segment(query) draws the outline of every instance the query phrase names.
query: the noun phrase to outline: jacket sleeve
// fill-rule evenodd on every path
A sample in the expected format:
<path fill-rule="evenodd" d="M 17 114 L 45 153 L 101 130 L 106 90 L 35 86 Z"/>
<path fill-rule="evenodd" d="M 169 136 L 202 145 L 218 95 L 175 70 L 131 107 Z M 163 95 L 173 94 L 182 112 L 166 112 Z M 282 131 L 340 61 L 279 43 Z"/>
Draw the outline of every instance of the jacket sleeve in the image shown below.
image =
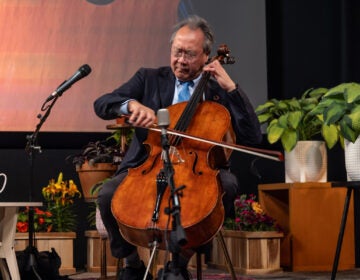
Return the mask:
<path fill-rule="evenodd" d="M 224 106 L 229 110 L 231 117 L 233 129 L 235 133 L 236 137 L 236 143 L 244 145 L 249 145 L 253 146 L 261 143 L 262 139 L 262 135 L 260 125 L 258 118 L 250 101 L 245 93 L 238 87 L 233 91 L 228 93 L 224 93 L 224 97 L 225 101 Z"/>
<path fill-rule="evenodd" d="M 131 99 L 141 100 L 144 93 L 144 69 L 139 69 L 130 80 L 110 93 L 107 93 L 101 96 L 94 101 L 94 110 L 97 116 L 105 120 L 115 119 L 120 116 L 120 108 L 123 103 Z"/>

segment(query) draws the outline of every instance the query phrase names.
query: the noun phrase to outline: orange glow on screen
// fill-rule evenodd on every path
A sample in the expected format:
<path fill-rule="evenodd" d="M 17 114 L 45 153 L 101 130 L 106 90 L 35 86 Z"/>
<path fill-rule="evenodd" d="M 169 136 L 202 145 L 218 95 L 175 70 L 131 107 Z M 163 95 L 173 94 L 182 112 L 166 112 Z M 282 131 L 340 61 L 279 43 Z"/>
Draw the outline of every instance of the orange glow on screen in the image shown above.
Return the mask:
<path fill-rule="evenodd" d="M 106 130 L 106 122 L 98 118 L 93 111 L 93 102 L 99 95 L 111 91 L 130 78 L 139 67 L 157 67 L 169 64 L 169 38 L 172 26 L 176 23 L 178 1 L 158 0 L 135 1 L 131 0 L 114 1 L 110 4 L 101 6 L 92 4 L 84 0 L 68 1 L 26 0 L 5 0 L 0 2 L 0 116 L 1 131 L 33 131 L 39 121 L 36 117 L 46 99 L 61 83 L 72 76 L 84 64 L 89 64 L 93 71 L 86 77 L 77 82 L 58 99 L 48 119 L 41 129 L 45 131 L 97 132 Z"/>

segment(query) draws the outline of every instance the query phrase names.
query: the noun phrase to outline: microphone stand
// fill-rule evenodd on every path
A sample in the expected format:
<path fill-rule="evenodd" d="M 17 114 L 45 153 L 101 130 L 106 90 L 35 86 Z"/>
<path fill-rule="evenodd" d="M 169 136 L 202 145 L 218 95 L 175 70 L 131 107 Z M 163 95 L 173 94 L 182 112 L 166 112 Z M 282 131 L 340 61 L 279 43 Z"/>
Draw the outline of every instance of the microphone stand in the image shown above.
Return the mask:
<path fill-rule="evenodd" d="M 180 273 L 180 269 L 178 266 L 178 262 L 181 246 L 184 246 L 187 242 L 186 235 L 184 229 L 181 224 L 180 212 L 181 212 L 180 202 L 178 194 L 179 191 L 185 188 L 185 186 L 181 186 L 178 188 L 175 187 L 174 178 L 174 170 L 170 159 L 169 152 L 170 145 L 169 145 L 165 127 L 164 129 L 163 127 L 161 137 L 161 142 L 163 150 L 162 154 L 163 156 L 164 168 L 163 170 L 168 180 L 168 184 L 170 187 L 170 194 L 172 201 L 172 209 L 166 209 L 166 213 L 170 215 L 171 214 L 173 218 L 172 223 L 172 230 L 170 233 L 170 240 L 169 244 L 170 252 L 172 252 L 172 263 L 171 267 L 168 267 L 168 271 L 164 270 L 162 277 L 162 279 L 172 280 L 179 279 L 183 279 Z"/>
<path fill-rule="evenodd" d="M 43 104 L 41 110 L 46 112 L 43 116 L 40 114 L 36 117 L 40 119 L 40 121 L 37 125 L 35 130 L 33 134 L 26 136 L 27 142 L 25 150 L 29 157 L 30 173 L 29 196 L 29 202 L 32 202 L 33 198 L 34 176 L 34 159 L 36 152 L 40 153 L 42 152 L 41 147 L 37 145 L 38 135 L 41 127 L 44 123 L 50 114 L 51 110 L 59 96 L 56 96 L 52 101 L 50 105 L 45 106 L 48 101 Z M 37 267 L 35 255 L 36 250 L 34 238 L 35 233 L 34 228 L 34 209 L 31 207 L 29 207 L 28 217 L 29 225 L 29 245 L 27 249 L 29 253 L 29 259 L 28 259 L 25 267 L 25 271 L 33 274 L 34 278 L 38 280 L 46 280 L 42 279 L 37 270 Z"/>

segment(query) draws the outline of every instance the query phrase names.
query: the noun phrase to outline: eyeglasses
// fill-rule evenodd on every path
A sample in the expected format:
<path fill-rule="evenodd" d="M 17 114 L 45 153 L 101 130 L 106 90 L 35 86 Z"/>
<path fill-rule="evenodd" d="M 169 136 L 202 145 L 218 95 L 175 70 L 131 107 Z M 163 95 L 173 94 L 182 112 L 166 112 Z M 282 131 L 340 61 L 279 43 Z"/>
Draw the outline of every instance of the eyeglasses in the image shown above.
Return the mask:
<path fill-rule="evenodd" d="M 185 60 L 190 61 L 194 60 L 198 55 L 196 52 L 192 51 L 187 51 L 182 49 L 176 48 L 172 48 L 171 51 L 171 55 L 177 58 L 183 57 Z"/>

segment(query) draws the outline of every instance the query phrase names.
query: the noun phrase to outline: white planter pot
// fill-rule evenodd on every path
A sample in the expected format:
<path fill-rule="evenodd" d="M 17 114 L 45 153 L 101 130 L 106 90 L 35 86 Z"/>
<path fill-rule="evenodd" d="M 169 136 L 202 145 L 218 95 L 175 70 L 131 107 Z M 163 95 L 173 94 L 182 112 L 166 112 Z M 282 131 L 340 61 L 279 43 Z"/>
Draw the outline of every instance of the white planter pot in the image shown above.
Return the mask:
<path fill-rule="evenodd" d="M 285 152 L 285 182 L 289 183 L 294 182 L 327 182 L 327 153 L 326 146 L 324 141 L 298 141 L 298 142 L 294 149 L 289 152 Z"/>
<path fill-rule="evenodd" d="M 359 181 L 360 179 L 360 138 L 356 138 L 358 139 L 353 143 L 345 139 L 344 143 L 345 163 L 347 175 L 349 181 Z"/>

